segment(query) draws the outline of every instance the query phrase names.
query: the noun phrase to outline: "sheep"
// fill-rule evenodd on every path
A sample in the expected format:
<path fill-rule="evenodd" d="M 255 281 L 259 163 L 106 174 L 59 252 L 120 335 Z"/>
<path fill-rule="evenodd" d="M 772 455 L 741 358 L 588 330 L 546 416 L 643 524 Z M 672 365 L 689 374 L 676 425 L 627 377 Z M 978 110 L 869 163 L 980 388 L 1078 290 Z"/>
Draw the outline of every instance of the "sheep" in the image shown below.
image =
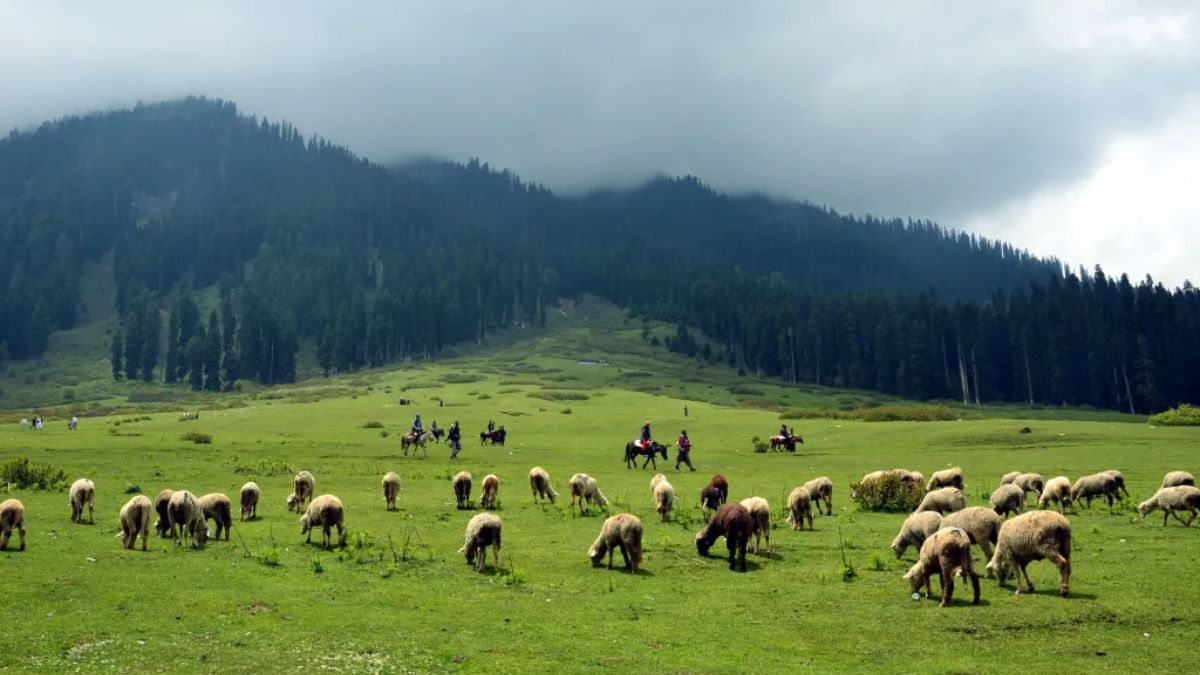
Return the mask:
<path fill-rule="evenodd" d="M 399 475 L 393 471 L 389 471 L 383 477 L 381 483 L 386 506 L 386 510 L 394 510 L 401 487 L 401 480 Z"/>
<path fill-rule="evenodd" d="M 338 546 L 344 542 L 344 508 L 340 499 L 335 496 L 327 494 L 314 498 L 309 505 L 305 514 L 299 518 L 302 529 L 301 534 L 307 534 L 306 543 L 311 543 L 311 530 L 319 525 L 322 530 L 322 548 L 332 549 L 331 528 L 336 526 L 338 534 Z"/>
<path fill-rule="evenodd" d="M 728 500 L 729 485 L 727 479 L 721 474 L 715 474 L 710 480 L 708 485 L 716 489 L 720 495 L 720 504 L 725 504 Z"/>
<path fill-rule="evenodd" d="M 1089 509 L 1093 499 L 1102 496 L 1106 499 L 1111 509 L 1118 490 L 1115 478 L 1107 473 L 1099 473 L 1078 478 L 1071 490 L 1071 498 L 1072 502 L 1078 503 L 1080 499 L 1085 499 Z"/>
<path fill-rule="evenodd" d="M 753 520 L 749 511 L 743 505 L 736 503 L 720 505 L 716 514 L 696 536 L 697 552 L 702 556 L 707 556 L 712 545 L 720 535 L 725 537 L 729 553 L 729 569 L 735 571 L 746 572 L 746 550 L 753 527 Z M 735 565 L 735 552 L 739 562 Z"/>
<path fill-rule="evenodd" d="M 1117 470 L 1107 470 L 1103 472 L 1111 476 L 1114 480 L 1117 491 L 1114 495 L 1115 498 L 1120 499 L 1127 498 L 1129 495 L 1126 486 L 1124 477 L 1121 471 Z"/>
<path fill-rule="evenodd" d="M 902 483 L 910 483 L 916 485 L 924 491 L 925 481 L 923 475 L 918 472 L 914 472 L 903 469 L 894 469 L 889 471 L 873 471 L 863 476 L 859 484 L 860 489 L 866 488 L 887 478 L 893 478 Z M 859 497 L 857 491 L 851 491 L 851 497 L 855 498 Z"/>
<path fill-rule="evenodd" d="M 472 477 L 470 473 L 466 471 L 460 471 L 452 478 L 452 486 L 456 500 L 456 507 L 461 510 L 470 508 L 470 496 L 472 488 Z"/>
<path fill-rule="evenodd" d="M 1151 498 L 1139 504 L 1138 509 L 1140 515 L 1144 518 L 1149 513 L 1157 509 L 1164 510 L 1163 527 L 1167 525 L 1168 516 L 1173 516 L 1185 526 L 1190 526 L 1197 516 L 1197 511 L 1200 507 L 1200 490 L 1194 486 L 1184 485 L 1159 489 Z M 1187 520 L 1180 518 L 1178 511 L 1188 511 L 1191 517 Z"/>
<path fill-rule="evenodd" d="M 1061 513 L 1070 507 L 1072 502 L 1071 493 L 1071 482 L 1066 476 L 1057 476 L 1046 483 L 1045 487 L 1038 500 L 1038 506 L 1043 509 L 1053 502 L 1058 502 Z"/>
<path fill-rule="evenodd" d="M 789 495 L 788 500 L 789 515 L 787 520 L 792 526 L 794 530 L 802 529 L 805 518 L 807 518 L 809 529 L 813 530 L 813 518 L 811 512 L 812 496 L 810 490 L 805 486 L 800 486 L 793 489 Z M 819 509 L 820 501 L 816 500 Z"/>
<path fill-rule="evenodd" d="M 770 533 L 771 527 L 770 510 L 768 501 L 760 497 L 752 496 L 741 501 L 742 506 L 746 507 L 752 518 L 752 534 L 755 540 L 753 551 L 756 555 L 760 551 L 761 538 L 765 537 L 767 545 L 766 557 L 771 557 Z"/>
<path fill-rule="evenodd" d="M 186 490 L 173 492 L 168 503 L 168 516 L 171 532 L 171 537 L 176 539 L 176 545 L 182 545 L 185 537 L 191 537 L 193 547 L 199 548 L 203 547 L 209 536 L 209 529 L 203 511 L 193 494 Z"/>
<path fill-rule="evenodd" d="M 952 467 L 954 468 L 937 471 L 931 476 L 925 489 L 929 491 L 945 487 L 955 487 L 961 490 L 963 489 L 963 473 L 961 467 Z"/>
<path fill-rule="evenodd" d="M 937 511 L 943 514 L 960 510 L 966 507 L 966 499 L 963 493 L 959 488 L 951 487 L 946 487 L 927 493 L 917 508 L 914 512 Z"/>
<path fill-rule="evenodd" d="M 620 549 L 624 560 L 626 569 L 636 574 L 641 561 L 643 527 L 641 521 L 637 516 L 627 513 L 620 513 L 606 519 L 597 538 L 590 548 L 588 554 L 594 568 L 600 566 L 606 553 L 608 557 L 608 569 L 612 569 L 614 550 Z"/>
<path fill-rule="evenodd" d="M 1181 486 L 1195 486 L 1195 480 L 1192 474 L 1185 471 L 1173 471 L 1165 474 L 1161 487 L 1163 488 Z"/>
<path fill-rule="evenodd" d="M 1021 514 L 1024 510 L 1025 502 L 1025 492 L 1014 483 L 999 486 L 991 495 L 991 501 L 992 507 L 996 514 L 1003 517 L 1011 513 Z"/>
<path fill-rule="evenodd" d="M 287 502 L 289 510 L 299 513 L 304 511 L 306 501 L 310 500 L 315 493 L 315 477 L 308 471 L 302 469 L 294 478 L 294 492 L 287 498 Z"/>
<path fill-rule="evenodd" d="M 169 502 L 174 493 L 174 490 L 168 489 L 164 489 L 157 496 L 155 502 L 155 510 L 157 514 L 157 519 L 155 524 L 155 528 L 161 538 L 165 538 L 173 536 L 171 529 L 168 511 Z"/>
<path fill-rule="evenodd" d="M 832 515 L 832 508 L 831 504 L 833 488 L 833 483 L 827 476 L 821 476 L 805 483 L 803 487 L 806 488 L 812 501 L 816 506 L 819 513 L 826 515 Z M 823 513 L 821 505 L 824 500 L 825 509 Z"/>
<path fill-rule="evenodd" d="M 900 559 L 909 546 L 921 547 L 926 539 L 940 528 L 943 518 L 941 514 L 936 511 L 926 511 L 912 514 L 906 518 L 891 545 L 897 559 Z"/>
<path fill-rule="evenodd" d="M 215 527 L 214 540 L 219 540 L 223 530 L 225 535 L 225 540 L 228 541 L 232 524 L 232 510 L 230 498 L 221 493 L 211 493 L 198 498 L 197 502 L 206 520 L 210 519 L 214 521 Z"/>
<path fill-rule="evenodd" d="M 497 508 L 497 497 L 500 484 L 499 478 L 493 474 L 488 474 L 483 480 L 482 485 L 481 504 L 482 508 L 493 510 Z"/>
<path fill-rule="evenodd" d="M 485 566 L 487 547 L 491 545 L 496 565 L 499 566 L 499 554 L 501 546 L 501 536 L 502 524 L 499 517 L 490 513 L 480 513 L 471 518 L 465 532 L 465 541 L 463 547 L 459 549 L 457 553 L 464 553 L 468 564 L 473 564 L 477 572 L 482 572 Z"/>
<path fill-rule="evenodd" d="M 1006 521 L 1001 527 L 995 552 L 987 567 L 995 573 L 1002 587 L 1010 573 L 1016 577 L 1018 594 L 1021 590 L 1021 576 L 1024 575 L 1027 590 L 1032 593 L 1034 589 L 1025 568 L 1030 561 L 1048 559 L 1060 569 L 1060 592 L 1065 598 L 1069 593 L 1071 534 L 1071 524 L 1062 514 L 1051 511 L 1031 511 Z"/>
<path fill-rule="evenodd" d="M 545 470 L 540 467 L 535 467 L 529 471 L 530 486 L 535 504 L 539 498 L 548 499 L 552 504 L 556 502 L 557 495 L 552 486 L 549 474 Z"/>
<path fill-rule="evenodd" d="M 124 547 L 129 550 L 133 549 L 139 534 L 142 539 L 142 550 L 146 551 L 151 518 L 154 508 L 148 497 L 141 495 L 136 495 L 125 504 L 120 511 L 119 519 L 121 530 L 119 535 L 123 540 Z"/>
<path fill-rule="evenodd" d="M 922 473 L 903 469 L 894 469 L 888 473 L 896 477 L 902 482 L 911 482 L 923 488 L 926 483 L 926 481 Z"/>
<path fill-rule="evenodd" d="M 993 545 L 997 542 L 1000 529 L 1004 521 L 991 508 L 975 506 L 966 508 L 945 517 L 942 521 L 942 527 L 955 527 L 964 530 L 968 535 L 972 543 L 977 545 L 984 554 L 984 561 L 990 560 L 994 552 Z M 988 570 L 987 575 L 991 576 L 992 572 Z"/>
<path fill-rule="evenodd" d="M 674 504 L 676 495 L 675 490 L 671 484 L 665 479 L 655 484 L 653 488 L 653 496 L 657 512 L 660 514 L 660 522 L 665 522 Z"/>
<path fill-rule="evenodd" d="M 0 503 L 0 550 L 6 549 L 13 530 L 16 529 L 19 535 L 21 552 L 26 549 L 25 509 L 22 503 L 16 499 L 9 499 Z"/>
<path fill-rule="evenodd" d="M 576 473 L 569 480 L 569 486 L 571 497 L 571 508 L 574 509 L 577 499 L 581 515 L 590 508 L 590 504 L 594 502 L 601 507 L 606 507 L 608 503 L 607 498 L 600 491 L 594 478 L 586 474 Z"/>
<path fill-rule="evenodd" d="M 1004 485 L 1013 483 L 1017 477 L 1021 475 L 1024 472 L 1017 471 L 1013 471 L 1005 474 L 1002 478 L 1000 484 Z"/>
<path fill-rule="evenodd" d="M 912 566 L 903 578 L 909 580 L 912 593 L 917 594 L 923 585 L 926 590 L 926 598 L 932 598 L 930 580 L 932 575 L 936 573 L 940 576 L 941 596 L 939 607 L 947 607 L 952 599 L 954 569 L 959 568 L 960 572 L 971 579 L 973 590 L 972 604 L 978 604 L 980 599 L 980 589 L 979 578 L 974 569 L 973 560 L 970 553 L 970 539 L 967 533 L 959 528 L 950 527 L 940 529 L 925 540 L 921 547 L 918 562 Z"/>
<path fill-rule="evenodd" d="M 1040 474 L 1034 473 L 1022 473 L 1013 480 L 1012 484 L 1018 486 L 1025 492 L 1035 492 L 1035 499 L 1039 499 L 1045 487 L 1043 478 Z"/>
<path fill-rule="evenodd" d="M 707 511 L 714 511 L 720 508 L 721 504 L 721 493 L 717 488 L 711 485 L 708 485 L 701 489 L 700 498 L 700 505 L 704 510 L 707 516 Z"/>
<path fill-rule="evenodd" d="M 650 482 L 650 487 L 652 492 L 659 483 L 667 480 L 666 476 L 660 473 L 656 473 L 652 478 Z"/>
<path fill-rule="evenodd" d="M 86 504 L 89 515 L 89 523 L 94 523 L 94 507 L 95 487 L 94 482 L 86 478 L 80 478 L 71 485 L 69 492 L 69 502 L 72 512 L 72 522 L 81 523 L 83 510 Z"/>
<path fill-rule="evenodd" d="M 882 480 L 887 472 L 881 470 L 877 470 L 864 475 L 859 483 L 860 488 L 865 488 Z M 852 490 L 851 495 L 852 498 L 857 498 L 857 492 Z"/>
<path fill-rule="evenodd" d="M 256 512 L 257 506 L 260 496 L 260 489 L 256 482 L 251 481 L 244 484 L 240 490 L 240 520 L 243 521 L 256 518 Z"/>

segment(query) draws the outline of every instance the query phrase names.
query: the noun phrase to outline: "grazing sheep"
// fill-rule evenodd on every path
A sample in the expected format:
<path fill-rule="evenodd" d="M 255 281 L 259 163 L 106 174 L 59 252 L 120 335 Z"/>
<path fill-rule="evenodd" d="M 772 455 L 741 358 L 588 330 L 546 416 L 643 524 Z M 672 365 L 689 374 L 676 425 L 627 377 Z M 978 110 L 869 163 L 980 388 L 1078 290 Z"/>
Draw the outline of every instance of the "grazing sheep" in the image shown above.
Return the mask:
<path fill-rule="evenodd" d="M 899 532 L 892 542 L 891 547 L 895 554 L 897 559 L 901 558 L 909 546 L 921 547 L 925 540 L 936 531 L 941 528 L 943 518 L 941 514 L 936 511 L 926 511 L 912 514 L 905 519 Z"/>
<path fill-rule="evenodd" d="M 1043 509 L 1053 502 L 1059 503 L 1060 513 L 1070 507 L 1072 502 L 1071 497 L 1071 482 L 1066 476 L 1057 476 L 1046 483 L 1044 490 L 1038 500 L 1038 506 Z"/>
<path fill-rule="evenodd" d="M 972 543 L 979 546 L 984 555 L 985 562 L 991 559 L 994 552 L 993 545 L 997 542 L 1000 528 L 1004 522 L 992 508 L 975 506 L 966 508 L 945 517 L 942 521 L 942 527 L 955 527 L 964 530 L 968 535 Z M 992 575 L 991 569 L 987 571 L 988 575 Z"/>
<path fill-rule="evenodd" d="M 911 482 L 923 488 L 926 484 L 926 480 L 921 472 L 910 471 L 905 469 L 894 469 L 888 473 L 897 477 L 902 482 Z"/>
<path fill-rule="evenodd" d="M 963 473 L 961 467 L 955 467 L 935 472 L 930 478 L 925 490 L 930 491 L 945 487 L 955 487 L 962 490 L 964 485 L 963 480 Z"/>
<path fill-rule="evenodd" d="M 1005 474 L 1002 478 L 1000 484 L 1003 485 L 1010 484 L 1014 482 L 1018 476 L 1022 475 L 1023 472 L 1017 471 L 1013 471 Z"/>
<path fill-rule="evenodd" d="M 1029 592 L 1034 590 L 1025 568 L 1030 561 L 1048 559 L 1060 569 L 1060 592 L 1064 597 L 1068 595 L 1070 573 L 1071 525 L 1063 515 L 1052 511 L 1031 511 L 1006 521 L 1001 527 L 995 552 L 987 567 L 995 572 L 1001 587 L 1011 573 L 1016 577 L 1018 594 L 1021 589 L 1022 574 Z"/>
<path fill-rule="evenodd" d="M 535 504 L 539 498 L 548 499 L 552 504 L 556 502 L 557 495 L 552 486 L 549 474 L 545 470 L 540 467 L 534 467 L 529 474 L 530 485 Z"/>
<path fill-rule="evenodd" d="M 142 539 L 142 549 L 146 551 L 151 518 L 154 508 L 147 496 L 137 495 L 128 501 L 120 511 L 119 519 L 121 531 L 118 536 L 122 538 L 125 549 L 133 549 L 139 534 Z"/>
<path fill-rule="evenodd" d="M 203 511 L 193 494 L 186 490 L 173 492 L 168 503 L 168 518 L 172 538 L 176 538 L 176 545 L 183 545 L 185 537 L 191 537 L 193 547 L 199 548 L 203 547 L 209 537 L 209 529 Z"/>
<path fill-rule="evenodd" d="M 1149 513 L 1157 509 L 1164 510 L 1163 527 L 1167 525 L 1168 516 L 1173 516 L 1185 526 L 1190 526 L 1197 516 L 1197 511 L 1200 507 L 1200 490 L 1194 486 L 1182 485 L 1159 489 L 1151 498 L 1139 504 L 1138 511 L 1143 518 Z M 1188 511 L 1191 517 L 1186 521 L 1179 517 L 1178 511 Z"/>
<path fill-rule="evenodd" d="M 771 557 L 770 533 L 771 527 L 770 510 L 768 500 L 754 496 L 742 500 L 741 504 L 749 511 L 752 519 L 752 534 L 755 541 L 752 553 L 758 554 L 760 550 L 761 539 L 765 537 L 767 545 L 766 557 Z"/>
<path fill-rule="evenodd" d="M 1043 478 L 1040 474 L 1034 473 L 1022 473 L 1013 480 L 1012 484 L 1018 486 L 1025 492 L 1035 492 L 1035 499 L 1040 499 L 1042 493 L 1045 487 Z"/>
<path fill-rule="evenodd" d="M 570 509 L 574 510 L 577 499 L 581 515 L 589 509 L 592 501 L 601 507 L 607 507 L 608 501 L 599 489 L 595 479 L 586 474 L 576 473 L 569 480 L 569 486 L 571 497 Z"/>
<path fill-rule="evenodd" d="M 903 578 L 909 580 L 912 592 L 917 594 L 923 585 L 926 590 L 926 598 L 932 598 L 930 579 L 934 573 L 940 576 L 941 596 L 939 607 L 947 607 L 952 599 L 954 570 L 958 567 L 963 575 L 970 577 L 973 588 L 973 604 L 978 604 L 980 597 L 979 577 L 974 570 L 973 561 L 970 552 L 970 538 L 963 529 L 950 527 L 940 529 L 925 540 L 921 547 L 918 562 L 912 566 Z"/>
<path fill-rule="evenodd" d="M 1025 502 L 1025 493 L 1022 488 L 1013 483 L 999 486 L 991 496 L 992 507 L 996 514 L 1003 517 L 1011 513 L 1021 514 L 1024 510 Z"/>
<path fill-rule="evenodd" d="M 8 499 L 0 504 L 0 550 L 5 550 L 14 529 L 18 531 L 20 542 L 20 550 L 24 551 L 26 547 L 26 534 L 23 503 L 16 499 Z"/>
<path fill-rule="evenodd" d="M 305 503 L 312 498 L 315 493 L 315 477 L 309 471 L 303 470 L 294 477 L 294 492 L 287 499 L 289 510 L 299 513 L 304 511 Z"/>
<path fill-rule="evenodd" d="M 499 554 L 501 546 L 501 536 L 502 524 L 499 517 L 490 513 L 480 513 L 471 518 L 466 529 L 464 546 L 457 551 L 464 554 L 468 564 L 473 564 L 477 572 L 482 572 L 485 566 L 487 547 L 491 545 L 494 555 L 495 565 L 499 566 Z"/>
<path fill-rule="evenodd" d="M 219 540 L 223 530 L 225 535 L 225 540 L 228 541 L 232 524 L 232 513 L 231 500 L 225 495 L 218 492 L 201 496 L 197 501 L 206 520 L 210 519 L 214 521 L 215 527 L 214 540 Z"/>
<path fill-rule="evenodd" d="M 708 511 L 714 511 L 720 508 L 721 504 L 721 493 L 717 488 L 711 485 L 708 485 L 701 489 L 700 500 L 700 504 L 707 514 Z"/>
<path fill-rule="evenodd" d="M 256 512 L 257 506 L 260 496 L 260 489 L 256 482 L 251 481 L 246 483 L 241 487 L 240 494 L 240 520 L 244 521 L 250 519 L 256 518 Z"/>
<path fill-rule="evenodd" d="M 169 502 L 174 493 L 174 490 L 168 489 L 164 489 L 157 496 L 155 502 L 155 508 L 157 515 L 157 519 L 155 524 L 155 528 L 160 537 L 166 538 L 174 535 L 171 530 L 168 508 Z"/>
<path fill-rule="evenodd" d="M 1107 470 L 1103 472 L 1109 475 L 1113 478 L 1117 489 L 1117 493 L 1114 493 L 1114 498 L 1121 499 L 1129 497 L 1124 477 L 1121 471 L 1117 470 Z"/>
<path fill-rule="evenodd" d="M 94 523 L 94 507 L 95 487 L 94 482 L 86 478 L 80 478 L 71 485 L 69 493 L 69 501 L 72 511 L 72 522 L 81 523 L 84 506 L 88 509 L 90 523 Z"/>
<path fill-rule="evenodd" d="M 805 518 L 807 518 L 809 529 L 813 530 L 813 518 L 811 512 L 812 496 L 810 490 L 805 486 L 800 486 L 793 489 L 789 495 L 788 500 L 789 515 L 787 520 L 792 526 L 794 530 L 802 529 Z M 818 510 L 820 503 L 818 499 Z"/>
<path fill-rule="evenodd" d="M 1163 488 L 1181 486 L 1195 486 L 1195 479 L 1191 473 L 1184 471 L 1173 471 L 1165 474 L 1161 487 Z"/>
<path fill-rule="evenodd" d="M 656 510 L 660 515 L 660 521 L 664 523 L 673 507 L 676 496 L 675 490 L 671 484 L 665 478 L 653 486 L 653 494 Z"/>
<path fill-rule="evenodd" d="M 470 473 L 466 471 L 460 471 L 452 478 L 452 485 L 456 500 L 456 507 L 461 510 L 470 508 L 470 496 L 472 488 L 472 477 Z"/>
<path fill-rule="evenodd" d="M 858 483 L 860 489 L 867 488 L 882 480 L 887 472 L 881 470 L 877 470 L 864 475 Z M 858 491 L 851 489 L 851 499 L 858 499 Z"/>
<path fill-rule="evenodd" d="M 715 474 L 710 480 L 708 485 L 716 489 L 720 495 L 720 504 L 725 504 L 728 500 L 729 485 L 727 479 L 721 474 Z"/>
<path fill-rule="evenodd" d="M 482 508 L 493 510 L 497 508 L 497 497 L 500 484 L 499 478 L 493 474 L 488 474 L 483 480 L 482 485 L 481 504 Z"/>
<path fill-rule="evenodd" d="M 1107 473 L 1100 473 L 1078 478 L 1071 490 L 1071 500 L 1077 504 L 1081 498 L 1085 500 L 1089 509 L 1093 498 L 1104 497 L 1111 509 L 1115 498 L 1118 498 L 1118 490 L 1115 478 Z"/>
<path fill-rule="evenodd" d="M 833 483 L 827 476 L 821 476 L 805 483 L 803 487 L 808 490 L 811 500 L 816 505 L 818 512 L 827 515 L 832 515 L 832 508 L 831 504 L 833 488 Z M 822 512 L 822 500 L 826 509 Z"/>
<path fill-rule="evenodd" d="M 917 508 L 914 512 L 935 511 L 944 514 L 960 510 L 966 507 L 966 497 L 959 488 L 951 487 L 946 487 L 927 493 Z"/>
<path fill-rule="evenodd" d="M 394 510 L 401 487 L 401 480 L 399 475 L 393 471 L 389 471 L 383 477 L 381 483 L 387 511 Z"/>
<path fill-rule="evenodd" d="M 331 528 L 336 526 L 338 534 L 338 546 L 344 542 L 344 508 L 341 501 L 336 496 L 325 494 L 312 500 L 306 512 L 299 520 L 302 527 L 301 534 L 307 534 L 306 543 L 311 543 L 311 530 L 319 525 L 322 529 L 322 547 L 332 549 Z"/>
<path fill-rule="evenodd" d="M 720 506 L 716 514 L 696 536 L 697 549 L 701 556 L 707 556 L 712 545 L 718 537 L 725 536 L 729 554 L 729 569 L 735 571 L 746 571 L 746 549 L 754 526 L 751 514 L 743 505 L 735 503 L 731 504 L 726 503 Z M 739 562 L 735 565 L 735 552 Z"/>
<path fill-rule="evenodd" d="M 650 486 L 652 493 L 657 484 L 667 480 L 667 478 L 664 474 L 658 473 L 651 478 Z"/>
<path fill-rule="evenodd" d="M 608 568 L 612 570 L 614 550 L 620 549 L 627 569 L 633 573 L 636 573 L 641 561 L 643 527 L 641 521 L 637 516 L 627 513 L 620 513 L 606 519 L 598 537 L 589 550 L 588 554 L 594 567 L 600 566 L 606 553 L 608 557 Z"/>

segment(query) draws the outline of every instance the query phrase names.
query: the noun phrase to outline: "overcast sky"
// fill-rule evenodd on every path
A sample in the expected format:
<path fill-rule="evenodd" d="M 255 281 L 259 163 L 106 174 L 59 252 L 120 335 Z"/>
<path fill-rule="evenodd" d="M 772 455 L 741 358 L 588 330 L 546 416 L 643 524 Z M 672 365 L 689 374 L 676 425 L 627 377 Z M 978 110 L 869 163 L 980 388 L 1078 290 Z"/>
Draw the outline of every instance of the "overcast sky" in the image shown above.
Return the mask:
<path fill-rule="evenodd" d="M 1200 4 L 1183 2 L 962 2 L 677 2 L 577 1 L 372 3 L 140 2 L 67 3 L 0 0 L 0 128 L 24 127 L 60 115 L 196 94 L 233 100 L 246 112 L 287 120 L 381 162 L 424 152 L 460 160 L 477 157 L 564 192 L 635 183 L 659 172 L 694 175 L 729 193 L 756 190 L 831 206 L 843 212 L 920 217 L 1010 241 L 1038 253 L 1139 278 L 1147 273 L 1171 285 L 1200 279 Z"/>

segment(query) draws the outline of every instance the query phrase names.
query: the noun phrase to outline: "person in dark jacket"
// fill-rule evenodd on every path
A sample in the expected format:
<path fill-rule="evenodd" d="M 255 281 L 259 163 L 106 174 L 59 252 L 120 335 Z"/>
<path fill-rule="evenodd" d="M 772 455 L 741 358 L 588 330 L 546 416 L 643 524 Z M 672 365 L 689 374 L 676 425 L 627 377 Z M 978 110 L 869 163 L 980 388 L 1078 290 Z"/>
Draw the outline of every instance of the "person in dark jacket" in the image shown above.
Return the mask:
<path fill-rule="evenodd" d="M 691 443 L 686 430 L 682 430 L 677 442 L 678 446 L 678 452 L 676 466 L 676 470 L 678 470 L 681 462 L 687 465 L 692 472 L 696 471 L 690 459 Z"/>
<path fill-rule="evenodd" d="M 641 442 L 644 449 L 649 449 L 652 441 L 652 438 L 650 426 L 650 422 L 646 421 L 641 430 L 640 437 Z"/>
<path fill-rule="evenodd" d="M 447 438 L 452 450 L 451 459 L 455 459 L 457 455 L 461 450 L 461 433 L 459 423 L 456 419 L 450 427 L 447 434 Z"/>

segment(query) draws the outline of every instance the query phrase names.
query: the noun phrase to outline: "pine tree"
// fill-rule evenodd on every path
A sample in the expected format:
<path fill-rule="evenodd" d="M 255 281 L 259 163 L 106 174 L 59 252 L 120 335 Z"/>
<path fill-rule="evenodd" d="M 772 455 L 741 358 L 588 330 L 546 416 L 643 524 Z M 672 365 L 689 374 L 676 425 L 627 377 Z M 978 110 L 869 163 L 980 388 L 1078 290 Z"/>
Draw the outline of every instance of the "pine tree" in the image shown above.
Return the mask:
<path fill-rule="evenodd" d="M 178 381 L 178 370 L 180 354 L 179 333 L 179 327 L 181 310 L 179 300 L 176 299 L 168 320 L 167 345 L 166 361 L 164 368 L 164 381 L 169 384 Z"/>
<path fill-rule="evenodd" d="M 111 354 L 110 358 L 112 374 L 115 381 L 121 381 L 123 374 L 123 369 L 122 360 L 124 347 L 121 332 L 119 329 L 114 332 L 111 344 Z"/>
<path fill-rule="evenodd" d="M 202 389 L 204 383 L 203 372 L 206 353 L 206 346 L 203 328 L 199 327 L 184 348 L 184 361 L 187 365 L 187 379 L 192 389 L 198 391 Z"/>
<path fill-rule="evenodd" d="M 35 305 L 28 328 L 26 343 L 29 356 L 34 357 L 42 355 L 48 347 L 49 337 L 52 327 L 50 314 L 44 299 L 39 297 Z"/>
<path fill-rule="evenodd" d="M 152 297 L 147 299 L 147 305 L 143 314 L 142 335 L 141 374 L 142 380 L 150 383 L 153 378 L 153 371 L 156 365 L 160 350 L 160 342 L 161 322 L 159 309 Z"/>
<path fill-rule="evenodd" d="M 205 356 L 204 369 L 205 375 L 204 388 L 209 391 L 219 391 L 221 387 L 221 371 L 220 364 L 222 352 L 221 335 L 218 324 L 218 316 L 216 310 L 212 310 L 209 315 L 205 347 Z"/>

